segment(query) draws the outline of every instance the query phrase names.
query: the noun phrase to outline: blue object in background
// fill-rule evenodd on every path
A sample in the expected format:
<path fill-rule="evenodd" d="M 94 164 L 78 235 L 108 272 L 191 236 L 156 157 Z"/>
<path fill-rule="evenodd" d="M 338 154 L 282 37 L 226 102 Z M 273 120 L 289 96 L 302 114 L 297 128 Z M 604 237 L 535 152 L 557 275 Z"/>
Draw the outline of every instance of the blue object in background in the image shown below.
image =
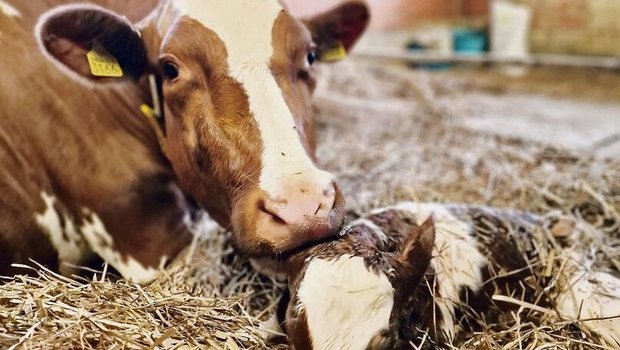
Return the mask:
<path fill-rule="evenodd" d="M 410 68 L 418 68 L 430 71 L 441 71 L 450 68 L 450 64 L 444 63 L 425 63 L 423 64 L 410 64 Z M 423 45 L 414 41 L 407 44 L 407 49 L 414 53 L 423 53 L 428 49 Z"/>
<path fill-rule="evenodd" d="M 487 48 L 487 36 L 485 32 L 480 30 L 476 30 L 464 28 L 457 28 L 453 30 L 453 38 L 454 52 L 457 54 L 481 54 L 485 52 Z"/>

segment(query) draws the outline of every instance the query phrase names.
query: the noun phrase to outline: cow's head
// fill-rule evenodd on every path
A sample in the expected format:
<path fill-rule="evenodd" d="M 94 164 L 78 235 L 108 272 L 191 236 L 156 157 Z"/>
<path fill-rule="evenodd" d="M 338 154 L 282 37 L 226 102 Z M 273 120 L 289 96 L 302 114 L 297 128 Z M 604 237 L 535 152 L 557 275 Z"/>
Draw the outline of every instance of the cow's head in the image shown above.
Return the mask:
<path fill-rule="evenodd" d="M 142 21 L 134 26 L 121 16 L 92 5 L 69 5 L 53 9 L 41 18 L 36 30 L 43 52 L 67 72 L 83 81 L 98 83 L 119 80 L 93 76 L 86 55 L 93 47 L 114 57 L 124 73 L 123 81 L 132 81 L 145 90 L 148 75 L 155 75 L 161 93 L 165 135 L 161 143 L 184 191 L 195 198 L 220 224 L 232 228 L 238 245 L 247 253 L 262 256 L 285 252 L 331 235 L 342 225 L 344 200 L 331 174 L 317 168 L 314 162 L 315 141 L 310 99 L 313 88 L 311 67 L 315 60 L 352 47 L 366 27 L 369 17 L 367 8 L 363 3 L 351 2 L 314 18 L 302 21 L 291 16 L 278 0 L 167 0 Z"/>

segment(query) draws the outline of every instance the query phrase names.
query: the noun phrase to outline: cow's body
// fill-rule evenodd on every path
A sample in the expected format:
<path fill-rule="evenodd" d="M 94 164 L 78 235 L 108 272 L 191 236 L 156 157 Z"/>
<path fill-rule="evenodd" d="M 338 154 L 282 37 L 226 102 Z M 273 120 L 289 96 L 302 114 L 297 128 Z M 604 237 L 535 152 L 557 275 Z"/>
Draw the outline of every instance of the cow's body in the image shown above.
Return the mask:
<path fill-rule="evenodd" d="M 113 264 L 124 275 L 135 275 L 137 280 L 147 279 L 162 257 L 173 257 L 191 238 L 186 226 L 191 209 L 174 181 L 174 176 L 160 148 L 152 128 L 139 112 L 139 106 L 151 100 L 136 84 L 127 82 L 105 87 L 87 87 L 69 78 L 42 55 L 33 34 L 34 24 L 41 13 L 52 4 L 28 3 L 15 3 L 18 16 L 0 16 L 1 47 L 0 64 L 5 68 L 0 80 L 0 187 L 0 275 L 11 274 L 10 263 L 27 263 L 30 258 L 58 269 L 59 260 L 74 264 L 84 263 L 96 253 Z M 128 14 L 135 18 L 140 14 Z"/>
<path fill-rule="evenodd" d="M 256 258 L 268 258 L 334 234 L 343 221 L 343 200 L 330 174 L 314 167 L 314 136 L 309 98 L 313 87 L 308 68 L 314 60 L 314 47 L 329 46 L 335 41 L 348 50 L 363 30 L 369 17 L 365 6 L 357 3 L 303 24 L 289 15 L 277 0 L 235 0 L 231 2 L 183 0 L 134 1 L 99 0 L 101 6 L 71 4 L 54 7 L 70 1 L 53 1 L 30 3 L 4 0 L 0 2 L 0 64 L 4 69 L 0 86 L 0 276 L 17 273 L 10 264 L 36 261 L 60 270 L 64 263 L 82 264 L 94 257 L 101 257 L 128 279 L 144 282 L 154 278 L 160 265 L 176 255 L 192 239 L 191 228 L 200 204 L 221 225 L 231 229 L 240 250 Z M 121 78 L 101 78 L 92 73 L 86 58 L 90 50 L 114 56 L 125 75 Z M 161 112 L 158 120 L 145 118 L 144 105 Z M 319 30 L 324 27 L 331 28 L 327 37 Z M 316 27 L 316 35 L 307 29 Z"/>

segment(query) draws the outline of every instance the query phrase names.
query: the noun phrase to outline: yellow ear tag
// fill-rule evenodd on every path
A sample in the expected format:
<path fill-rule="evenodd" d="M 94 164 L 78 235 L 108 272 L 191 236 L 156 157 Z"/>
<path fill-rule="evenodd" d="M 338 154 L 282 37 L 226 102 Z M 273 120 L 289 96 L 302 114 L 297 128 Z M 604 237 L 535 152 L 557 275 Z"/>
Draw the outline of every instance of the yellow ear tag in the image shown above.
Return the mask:
<path fill-rule="evenodd" d="M 123 72 L 116 58 L 109 53 L 102 45 L 95 43 L 92 50 L 87 53 L 87 58 L 92 75 L 99 77 L 111 77 L 118 78 L 123 76 Z"/>
<path fill-rule="evenodd" d="M 325 62 L 333 62 L 342 60 L 347 57 L 347 52 L 342 42 L 338 41 L 334 46 L 327 49 L 321 52 L 319 59 Z"/>
<path fill-rule="evenodd" d="M 149 106 L 145 104 L 141 104 L 140 106 L 140 110 L 143 114 L 146 117 L 150 119 L 155 118 L 155 115 L 153 109 Z"/>
<path fill-rule="evenodd" d="M 141 113 L 145 116 L 148 122 L 154 130 L 160 145 L 165 145 L 165 136 L 163 131 L 159 123 L 156 118 L 155 110 L 149 106 L 145 104 L 141 104 L 140 109 Z M 165 154 L 165 150 L 163 147 L 162 149 Z"/>

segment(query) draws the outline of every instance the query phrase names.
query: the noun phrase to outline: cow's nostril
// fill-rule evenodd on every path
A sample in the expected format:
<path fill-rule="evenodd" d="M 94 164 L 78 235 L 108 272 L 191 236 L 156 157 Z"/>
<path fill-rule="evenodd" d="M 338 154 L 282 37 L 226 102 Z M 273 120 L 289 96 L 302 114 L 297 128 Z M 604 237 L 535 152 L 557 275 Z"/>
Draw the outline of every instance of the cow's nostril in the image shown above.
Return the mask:
<path fill-rule="evenodd" d="M 322 203 L 320 204 L 319 205 L 314 213 L 314 216 L 316 216 L 319 212 L 321 209 L 323 205 Z"/>
<path fill-rule="evenodd" d="M 282 225 L 286 225 L 287 224 L 283 219 L 276 215 L 269 213 L 267 214 L 269 214 L 273 217 L 272 218 L 274 221 L 275 222 Z"/>
<path fill-rule="evenodd" d="M 260 200 L 259 203 L 259 210 L 271 216 L 272 220 L 277 223 L 283 225 L 287 225 L 287 222 L 283 218 L 278 215 L 282 210 L 282 208 L 286 206 L 286 204 L 278 203 L 274 201 L 270 200 Z"/>

